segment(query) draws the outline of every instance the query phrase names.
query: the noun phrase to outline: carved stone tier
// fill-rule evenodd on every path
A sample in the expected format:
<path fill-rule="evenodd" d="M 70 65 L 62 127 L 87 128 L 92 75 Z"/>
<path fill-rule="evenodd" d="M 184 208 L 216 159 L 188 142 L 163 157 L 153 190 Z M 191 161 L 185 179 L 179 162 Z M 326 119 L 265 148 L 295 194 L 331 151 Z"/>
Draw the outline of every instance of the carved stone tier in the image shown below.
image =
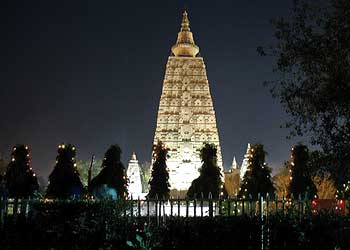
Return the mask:
<path fill-rule="evenodd" d="M 216 145 L 218 150 L 218 164 L 222 169 L 222 161 L 218 130 L 216 124 L 216 118 L 207 78 L 205 65 L 202 57 L 182 57 L 170 56 L 168 59 L 158 113 L 156 129 L 154 139 L 154 144 L 160 139 L 169 149 L 169 158 L 167 162 L 169 172 L 171 189 L 183 190 L 187 190 L 193 180 L 199 176 L 198 171 L 202 164 L 200 159 L 199 152 L 204 142 L 212 143 Z"/>

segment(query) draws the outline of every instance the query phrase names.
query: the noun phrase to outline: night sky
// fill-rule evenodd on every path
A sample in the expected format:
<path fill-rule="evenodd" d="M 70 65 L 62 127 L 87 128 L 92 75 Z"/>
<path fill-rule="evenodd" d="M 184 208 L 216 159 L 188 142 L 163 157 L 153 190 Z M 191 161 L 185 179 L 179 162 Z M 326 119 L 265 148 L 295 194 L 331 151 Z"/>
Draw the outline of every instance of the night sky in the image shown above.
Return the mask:
<path fill-rule="evenodd" d="M 289 158 L 291 146 L 297 139 L 291 141 L 284 138 L 289 132 L 279 128 L 287 118 L 278 101 L 273 99 L 263 82 L 278 77 L 272 73 L 273 59 L 260 57 L 256 51 L 257 46 L 273 43 L 273 29 L 268 20 L 280 16 L 289 17 L 293 1 L 270 0 L 266 1 L 164 1 L 90 1 L 84 0 L 34 1 L 5 1 L 1 3 L 2 34 L 0 88 L 0 152 L 9 160 L 11 147 L 17 143 L 26 143 L 31 147 L 33 167 L 40 175 L 47 176 L 52 170 L 58 143 L 74 143 L 77 147 L 78 159 L 88 160 L 93 152 L 100 159 L 110 144 L 117 143 L 123 148 L 122 158 L 126 166 L 132 151 L 136 152 L 141 163 L 150 160 L 158 106 L 167 59 L 171 46 L 175 43 L 184 7 L 188 10 L 191 30 L 207 66 L 207 72 L 217 118 L 225 168 L 229 167 L 235 154 L 240 165 L 248 142 L 264 144 L 268 154 L 267 163 L 276 168 Z"/>

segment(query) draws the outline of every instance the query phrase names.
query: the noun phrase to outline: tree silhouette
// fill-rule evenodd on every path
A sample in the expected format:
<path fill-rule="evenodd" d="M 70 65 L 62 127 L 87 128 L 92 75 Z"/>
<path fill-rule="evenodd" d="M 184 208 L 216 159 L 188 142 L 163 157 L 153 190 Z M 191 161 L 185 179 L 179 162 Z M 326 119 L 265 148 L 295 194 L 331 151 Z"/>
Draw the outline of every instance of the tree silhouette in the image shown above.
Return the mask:
<path fill-rule="evenodd" d="M 257 199 L 259 193 L 264 197 L 268 192 L 271 196 L 274 193 L 275 189 L 272 182 L 271 177 L 271 169 L 266 165 L 265 161 L 265 157 L 266 153 L 262 144 L 256 144 L 251 147 L 249 154 L 249 164 L 246 172 L 241 183 L 240 191 L 239 192 L 239 196 L 243 198 L 248 198 L 250 194 L 253 199 Z"/>
<path fill-rule="evenodd" d="M 317 191 L 316 187 L 312 179 L 310 171 L 309 166 L 310 155 L 307 146 L 299 144 L 292 148 L 291 159 L 291 167 L 290 172 L 291 170 L 290 182 L 288 190 L 290 196 L 292 193 L 294 197 L 297 198 L 301 195 L 309 199 L 313 198 Z"/>
<path fill-rule="evenodd" d="M 313 181 L 316 187 L 317 191 L 317 197 L 320 199 L 335 199 L 336 195 L 336 191 L 337 191 L 335 187 L 334 182 L 331 178 L 330 174 L 328 173 L 321 177 L 322 176 L 317 176 L 313 177 Z"/>
<path fill-rule="evenodd" d="M 4 158 L 3 157 L 3 156 L 0 152 L 0 176 L 2 177 L 4 176 L 6 172 L 7 164 Z"/>
<path fill-rule="evenodd" d="M 203 163 L 200 169 L 200 175 L 197 179 L 193 180 L 186 197 L 193 198 L 197 196 L 198 198 L 202 193 L 204 197 L 208 197 L 210 192 L 213 198 L 218 198 L 221 192 L 222 188 L 221 174 L 220 169 L 217 164 L 217 149 L 215 145 L 206 143 L 200 151 L 200 156 Z"/>
<path fill-rule="evenodd" d="M 58 154 L 56 158 L 56 164 L 53 170 L 49 176 L 49 184 L 46 193 L 46 197 L 50 198 L 63 199 L 73 198 L 80 197 L 83 193 L 83 185 L 80 179 L 79 171 L 78 173 L 75 160 L 76 154 L 76 149 L 73 145 L 69 144 L 62 144 L 58 146 Z"/>
<path fill-rule="evenodd" d="M 275 189 L 275 193 L 279 198 L 286 197 L 288 194 L 288 189 L 290 181 L 290 162 L 288 161 L 286 162 L 285 162 L 283 166 L 280 168 L 279 169 L 277 173 L 272 179 L 276 190 Z"/>
<path fill-rule="evenodd" d="M 76 162 L 77 164 L 77 169 L 80 175 L 80 178 L 84 186 L 88 186 L 88 172 L 91 162 L 91 160 L 90 160 L 85 161 L 81 160 Z M 97 176 L 101 169 L 102 161 L 103 160 L 97 159 L 95 161 L 94 159 L 94 164 L 92 169 L 92 173 L 91 177 L 93 178 L 93 177 Z"/>
<path fill-rule="evenodd" d="M 98 175 L 92 179 L 89 188 L 90 193 L 94 194 L 98 198 L 112 198 L 114 199 L 118 197 L 122 199 L 126 199 L 128 194 L 128 186 L 126 173 L 125 168 L 121 161 L 121 148 L 117 145 L 111 145 L 107 151 L 106 151 L 104 159 L 101 167 L 102 169 Z"/>
<path fill-rule="evenodd" d="M 151 173 L 151 177 L 149 182 L 150 188 L 149 192 L 147 196 L 150 199 L 154 199 L 157 197 L 160 199 L 168 199 L 170 194 L 169 174 L 166 163 L 167 158 L 168 150 L 159 140 L 158 143 L 153 146 L 153 163 Z"/>
<path fill-rule="evenodd" d="M 258 50 L 262 56 L 271 56 L 275 61 L 276 66 L 274 71 L 279 75 L 278 81 L 271 81 L 269 85 L 273 96 L 279 99 L 291 119 L 284 124 L 291 130 L 291 136 L 307 134 L 313 144 L 320 145 L 324 153 L 329 157 L 326 165 L 334 178 L 336 186 L 340 188 L 350 180 L 350 78 L 349 70 L 350 64 L 350 45 L 349 41 L 350 33 L 349 25 L 350 21 L 350 0 L 328 0 L 323 3 L 304 0 L 294 1 L 295 5 L 289 19 L 280 18 L 272 22 L 275 29 L 276 44 L 265 48 L 259 47 Z"/>
<path fill-rule="evenodd" d="M 4 177 L 9 194 L 9 197 L 16 198 L 27 198 L 34 195 L 34 191 L 38 191 L 39 187 L 36 176 L 31 166 L 29 147 L 25 145 L 16 145 L 13 149 L 11 155 L 11 160 L 7 167 L 6 173 Z"/>

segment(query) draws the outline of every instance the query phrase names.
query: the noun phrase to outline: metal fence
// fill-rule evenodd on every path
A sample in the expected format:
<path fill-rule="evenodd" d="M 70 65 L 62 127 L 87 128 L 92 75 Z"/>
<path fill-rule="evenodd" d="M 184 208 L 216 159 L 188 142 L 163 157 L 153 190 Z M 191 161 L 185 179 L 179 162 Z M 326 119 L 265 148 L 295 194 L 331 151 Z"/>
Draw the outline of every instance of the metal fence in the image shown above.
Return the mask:
<path fill-rule="evenodd" d="M 241 216 L 241 215 L 262 217 L 277 213 L 286 214 L 292 211 L 299 214 L 301 216 L 307 212 L 316 212 L 324 208 L 334 211 L 341 214 L 348 214 L 349 201 L 340 201 L 342 202 L 335 201 L 326 207 L 320 207 L 319 204 L 322 201 L 299 199 L 288 199 L 284 197 L 280 199 L 277 197 L 270 198 L 268 194 L 264 197 L 260 195 L 258 199 L 247 198 L 249 199 L 229 198 L 212 199 L 209 195 L 209 198 L 191 199 L 154 199 L 131 199 L 126 201 L 124 216 L 137 217 L 156 217 L 162 219 L 165 217 L 188 217 Z M 27 216 L 31 209 L 31 205 L 35 202 L 56 202 L 45 199 L 37 199 L 33 200 L 27 199 L 19 199 L 17 200 L 0 198 L 0 222 L 3 222 L 5 217 L 9 215 L 16 215 L 21 214 Z M 90 202 L 101 202 L 98 200 L 89 200 Z M 80 202 L 78 199 L 74 202 Z"/>
<path fill-rule="evenodd" d="M 229 198 L 212 199 L 209 195 L 208 199 L 203 198 L 197 199 L 149 199 L 131 199 L 124 202 L 119 216 L 124 216 L 136 219 L 141 218 L 153 222 L 157 225 L 165 224 L 168 218 L 175 217 L 189 217 L 196 218 L 222 216 L 246 216 L 258 218 L 261 232 L 260 238 L 261 248 L 259 249 L 265 250 L 270 248 L 270 234 L 269 219 L 270 215 L 278 214 L 283 216 L 289 213 L 293 213 L 301 219 L 303 215 L 311 213 L 316 213 L 324 208 L 343 215 L 349 214 L 349 201 L 339 200 L 329 200 L 328 203 L 321 200 L 307 200 L 299 198 L 297 199 L 288 199 L 284 197 L 280 199 L 277 197 L 270 198 L 268 194 L 264 197 L 260 195 L 257 199 L 247 198 L 249 199 Z M 0 227 L 4 224 L 6 217 L 10 216 L 15 217 L 20 215 L 26 218 L 31 218 L 34 203 L 50 203 L 54 205 L 55 202 L 63 204 L 72 202 L 80 204 L 80 202 L 96 204 L 106 202 L 100 200 L 72 200 L 62 201 L 42 199 L 20 199 L 16 200 L 12 199 L 5 199 L 0 197 Z M 109 200 L 107 203 L 113 207 L 117 207 L 118 201 Z"/>

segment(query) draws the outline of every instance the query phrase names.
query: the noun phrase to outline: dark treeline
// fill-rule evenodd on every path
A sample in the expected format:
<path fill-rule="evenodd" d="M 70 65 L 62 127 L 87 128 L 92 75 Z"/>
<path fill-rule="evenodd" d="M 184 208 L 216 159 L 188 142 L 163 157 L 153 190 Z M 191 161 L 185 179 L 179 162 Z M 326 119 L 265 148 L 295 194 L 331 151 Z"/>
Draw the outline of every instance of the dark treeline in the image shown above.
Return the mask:
<path fill-rule="evenodd" d="M 11 159 L 6 168 L 5 175 L 0 177 L 1 183 L 0 196 L 18 199 L 23 198 L 43 197 L 51 199 L 91 198 L 100 199 L 106 198 L 113 199 L 128 199 L 128 179 L 125 168 L 121 160 L 122 149 L 116 144 L 109 147 L 104 156 L 99 173 L 91 179 L 91 174 L 86 186 L 81 180 L 76 161 L 77 148 L 71 144 L 59 144 L 57 150 L 56 163 L 49 177 L 49 182 L 46 190 L 39 191 L 38 181 L 31 164 L 29 148 L 27 145 L 17 145 L 12 148 Z M 243 199 L 257 199 L 259 194 L 264 196 L 268 193 L 271 197 L 275 194 L 280 196 L 278 184 L 275 179 L 271 177 L 271 168 L 265 163 L 266 153 L 262 144 L 253 144 L 248 153 L 248 166 L 242 180 L 238 180 L 239 190 L 234 194 L 227 192 L 228 185 L 233 183 L 223 183 L 222 172 L 217 162 L 217 150 L 214 144 L 205 143 L 200 151 L 202 166 L 199 170 L 199 177 L 193 180 L 186 197 L 190 199 L 201 198 L 216 198 L 230 196 L 236 196 Z M 286 163 L 285 190 L 282 195 L 286 197 L 304 198 L 309 199 L 317 198 L 318 190 L 314 181 L 315 176 L 325 176 L 324 172 L 314 168 L 317 157 L 304 144 L 298 144 L 292 148 L 290 160 Z M 167 165 L 168 149 L 161 141 L 153 147 L 153 163 L 151 169 L 151 175 L 148 181 L 149 191 L 147 198 L 152 199 L 169 199 L 171 195 L 170 191 L 169 176 Z M 349 198 L 349 189 L 345 183 L 343 189 L 338 190 L 337 198 Z"/>

